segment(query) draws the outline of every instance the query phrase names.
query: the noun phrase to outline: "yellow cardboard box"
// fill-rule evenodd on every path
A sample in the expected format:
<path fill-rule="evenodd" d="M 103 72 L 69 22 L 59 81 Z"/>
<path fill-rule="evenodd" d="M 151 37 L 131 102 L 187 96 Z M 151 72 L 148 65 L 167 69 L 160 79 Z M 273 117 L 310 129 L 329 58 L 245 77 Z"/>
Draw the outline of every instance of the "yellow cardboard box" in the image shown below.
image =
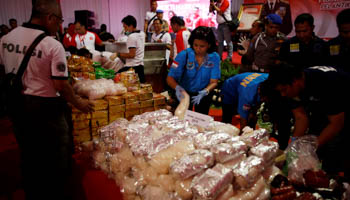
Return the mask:
<path fill-rule="evenodd" d="M 89 119 L 91 119 L 91 115 L 90 113 L 76 112 L 72 112 L 72 120 L 75 121 L 79 121 Z"/>
<path fill-rule="evenodd" d="M 135 109 L 139 109 L 140 107 L 140 102 L 138 101 L 128 104 L 126 104 L 126 110 Z"/>
<path fill-rule="evenodd" d="M 123 95 L 123 97 L 125 100 L 125 104 L 129 104 L 135 102 L 139 101 L 138 100 L 138 97 L 135 93 L 131 92 L 127 92 L 127 93 Z"/>
<path fill-rule="evenodd" d="M 95 111 L 91 113 L 91 118 L 94 119 L 108 118 L 108 111 L 106 110 L 97 110 L 99 111 Z"/>
<path fill-rule="evenodd" d="M 127 110 L 125 113 L 125 118 L 129 120 L 134 116 L 140 114 L 140 109 L 130 109 L 132 110 Z"/>
<path fill-rule="evenodd" d="M 110 116 L 112 113 L 112 115 L 116 113 L 125 112 L 126 106 L 125 104 L 120 104 L 122 105 L 109 106 L 109 112 Z"/>
<path fill-rule="evenodd" d="M 109 113 L 109 123 L 110 123 L 114 121 L 119 118 L 124 118 L 124 116 L 125 112 L 120 112 L 118 113 L 112 113 L 114 114 Z"/>
<path fill-rule="evenodd" d="M 166 109 L 166 105 L 155 105 L 154 108 L 155 110 Z"/>
<path fill-rule="evenodd" d="M 140 108 L 140 114 L 147 112 L 151 112 L 155 110 L 155 109 L 153 106 L 151 107 Z"/>
<path fill-rule="evenodd" d="M 84 142 L 89 141 L 91 140 L 90 127 L 80 130 L 73 130 L 73 139 L 75 143 L 80 143 Z"/>
<path fill-rule="evenodd" d="M 94 109 L 95 111 L 102 110 L 107 110 L 108 106 L 108 101 L 103 99 L 99 99 L 97 100 L 93 100 L 92 102 L 94 105 Z"/>
<path fill-rule="evenodd" d="M 106 126 L 108 123 L 108 118 L 103 118 L 99 119 L 92 119 L 91 122 L 91 127 L 94 128 Z"/>
<path fill-rule="evenodd" d="M 152 107 L 153 105 L 153 101 L 154 103 L 153 99 L 149 99 L 149 100 L 140 101 L 140 108 Z"/>
<path fill-rule="evenodd" d="M 78 130 L 85 129 L 90 127 L 90 119 L 86 119 L 86 120 L 73 121 L 73 128 L 74 130 Z"/>
<path fill-rule="evenodd" d="M 124 100 L 123 96 L 108 96 L 104 98 L 108 101 L 109 106 L 119 105 L 124 104 Z"/>

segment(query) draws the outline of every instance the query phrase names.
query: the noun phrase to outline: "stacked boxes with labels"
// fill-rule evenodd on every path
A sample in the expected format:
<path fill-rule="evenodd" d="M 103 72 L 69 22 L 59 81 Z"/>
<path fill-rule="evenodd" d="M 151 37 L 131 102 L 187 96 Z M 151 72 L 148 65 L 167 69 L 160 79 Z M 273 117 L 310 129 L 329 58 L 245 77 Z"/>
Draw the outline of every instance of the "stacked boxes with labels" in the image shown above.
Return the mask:
<path fill-rule="evenodd" d="M 114 121 L 119 118 L 124 118 L 125 110 L 125 101 L 123 96 L 109 96 L 105 98 L 108 102 L 109 106 L 109 114 L 108 112 L 109 123 L 113 122 Z"/>
<path fill-rule="evenodd" d="M 125 118 L 129 120 L 134 116 L 145 112 L 149 112 L 161 109 L 165 109 L 166 105 L 165 97 L 159 94 L 152 93 L 152 90 L 143 89 L 132 92 L 128 92 L 121 96 L 107 96 L 103 99 L 95 100 L 93 102 L 95 111 L 89 114 L 85 114 L 72 107 L 72 115 L 74 130 L 74 134 L 75 142 L 78 143 L 89 141 L 94 138 L 98 137 L 98 128 L 102 127 L 114 121 L 119 118 Z"/>
<path fill-rule="evenodd" d="M 104 99 L 98 99 L 100 100 L 95 100 L 93 101 L 94 105 L 94 109 L 95 111 L 91 113 L 91 128 L 92 138 L 97 137 L 98 134 L 97 133 L 98 128 L 102 127 L 108 124 L 108 101 Z"/>
<path fill-rule="evenodd" d="M 75 143 L 80 143 L 85 141 L 89 141 L 91 139 L 90 122 L 91 118 L 91 114 L 90 113 L 86 114 L 81 112 L 75 108 L 73 106 L 72 111 L 73 131 L 74 139 Z"/>

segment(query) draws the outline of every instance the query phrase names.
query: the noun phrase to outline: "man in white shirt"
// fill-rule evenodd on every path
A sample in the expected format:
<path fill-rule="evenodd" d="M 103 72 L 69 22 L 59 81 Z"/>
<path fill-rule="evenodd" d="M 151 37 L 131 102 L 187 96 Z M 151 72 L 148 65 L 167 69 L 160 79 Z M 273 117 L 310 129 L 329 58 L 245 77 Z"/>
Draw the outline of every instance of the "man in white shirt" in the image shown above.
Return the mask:
<path fill-rule="evenodd" d="M 30 58 L 25 71 L 22 77 L 23 90 L 20 92 L 24 95 L 19 99 L 13 99 L 19 108 L 10 113 L 14 131 L 21 154 L 21 169 L 25 194 L 27 199 L 50 199 L 54 200 L 71 199 L 66 193 L 68 179 L 71 175 L 72 171 L 72 136 L 69 130 L 68 121 L 66 117 L 67 101 L 80 110 L 87 113 L 93 111 L 93 105 L 87 100 L 82 99 L 76 95 L 68 81 L 68 72 L 65 51 L 61 43 L 50 36 L 55 35 L 63 21 L 61 9 L 56 0 L 36 0 L 32 8 L 32 13 L 30 22 L 16 28 L 2 38 L 0 52 L 0 65 L 4 65 L 6 73 L 17 73 L 26 52 L 37 36 L 45 32 L 47 36 L 37 45 Z"/>
<path fill-rule="evenodd" d="M 171 45 L 171 38 L 170 34 L 162 29 L 162 25 L 163 21 L 160 19 L 155 19 L 153 23 L 153 25 L 155 29 L 155 31 L 152 35 L 152 37 L 151 42 L 156 43 L 163 43 L 167 44 L 166 57 L 167 63 L 168 65 L 169 60 Z"/>
<path fill-rule="evenodd" d="M 226 41 L 227 47 L 227 58 L 232 59 L 233 47 L 232 41 L 231 38 L 231 32 L 227 24 L 226 25 L 226 21 L 230 21 L 232 20 L 231 13 L 231 6 L 230 1 L 226 0 L 217 0 L 216 4 L 212 1 L 211 0 L 210 6 L 210 10 L 211 12 L 216 11 L 217 13 L 217 19 L 216 19 L 218 24 L 217 35 L 217 39 L 219 44 L 218 47 L 218 52 L 222 60 L 222 55 L 224 47 L 224 41 Z"/>
<path fill-rule="evenodd" d="M 146 14 L 144 26 L 144 31 L 147 35 L 147 42 L 151 41 L 151 37 L 153 32 L 154 32 L 153 25 L 152 27 L 154 19 L 157 17 L 156 11 L 157 9 L 157 0 L 152 0 L 151 3 L 151 11 L 147 11 Z"/>
<path fill-rule="evenodd" d="M 111 56 L 111 60 L 113 60 L 117 57 L 121 58 L 126 60 L 125 67 L 119 70 L 118 72 L 121 72 L 126 71 L 131 68 L 133 68 L 138 75 L 141 83 L 145 83 L 144 68 L 144 64 L 143 59 L 144 59 L 145 37 L 145 33 L 141 31 L 136 29 L 137 25 L 137 22 L 134 16 L 128 15 L 122 19 L 123 27 L 128 37 L 126 44 L 129 51 L 128 53 L 115 53 Z"/>
<path fill-rule="evenodd" d="M 79 21 L 76 21 L 75 24 L 76 35 L 75 36 L 75 41 L 77 49 L 85 48 L 89 50 L 95 50 L 95 45 L 103 46 L 101 45 L 103 45 L 102 41 L 97 34 L 86 30 L 86 26 L 83 22 Z"/>

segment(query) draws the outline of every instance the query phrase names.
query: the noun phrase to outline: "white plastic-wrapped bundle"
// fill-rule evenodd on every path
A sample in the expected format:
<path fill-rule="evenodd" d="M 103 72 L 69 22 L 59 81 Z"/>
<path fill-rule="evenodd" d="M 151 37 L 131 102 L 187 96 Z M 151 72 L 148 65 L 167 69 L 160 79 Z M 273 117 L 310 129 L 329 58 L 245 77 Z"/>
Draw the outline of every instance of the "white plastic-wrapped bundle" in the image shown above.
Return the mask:
<path fill-rule="evenodd" d="M 247 158 L 246 153 L 241 153 L 243 154 L 238 154 L 235 158 L 224 163 L 223 164 L 224 166 L 233 170 L 234 169 L 239 166 L 240 163 Z"/>
<path fill-rule="evenodd" d="M 253 185 L 252 187 L 244 190 L 238 190 L 233 197 L 232 197 L 228 200 L 265 200 L 269 199 L 270 195 L 270 191 L 267 186 L 262 177 L 260 177 Z"/>
<path fill-rule="evenodd" d="M 107 125 L 99 129 L 98 132 L 100 136 L 100 140 L 107 142 L 104 140 L 112 138 L 113 140 L 115 139 L 117 139 L 121 142 L 125 142 L 126 134 L 126 128 L 129 123 L 126 119 L 122 118 L 119 118 L 108 125 Z"/>
<path fill-rule="evenodd" d="M 191 189 L 191 185 L 193 178 L 194 177 L 190 177 L 190 178 L 183 180 L 177 180 L 175 183 L 175 194 L 179 197 L 184 200 L 188 200 L 192 199 L 193 195 Z"/>
<path fill-rule="evenodd" d="M 254 156 L 249 156 L 246 160 L 242 161 L 233 171 L 235 177 L 235 181 L 236 185 L 243 189 L 246 188 L 250 188 L 262 175 L 263 170 L 264 172 L 264 163 L 262 159 L 258 157 Z"/>
<path fill-rule="evenodd" d="M 134 165 L 136 161 L 131 151 L 128 147 L 124 146 L 120 151 L 114 154 L 113 155 L 110 159 L 110 161 L 111 171 L 114 173 L 119 172 L 123 172 L 125 173 L 129 171 Z"/>
<path fill-rule="evenodd" d="M 158 186 L 161 188 L 165 191 L 170 192 L 174 192 L 175 190 L 175 182 L 174 178 L 170 175 L 166 175 L 162 174 L 158 176 L 158 183 L 157 187 Z"/>
<path fill-rule="evenodd" d="M 160 120 L 166 120 L 173 116 L 172 113 L 167 110 L 163 109 L 158 110 L 153 112 L 148 112 L 138 115 L 134 116 L 131 121 L 134 122 L 136 122 L 140 120 L 144 120 L 149 121 L 150 124 L 153 124 Z"/>
<path fill-rule="evenodd" d="M 183 90 L 182 93 L 184 96 L 184 98 L 182 98 L 178 106 L 175 111 L 175 117 L 176 115 L 179 119 L 183 120 L 185 116 L 187 110 L 188 110 L 190 103 L 190 97 L 187 93 L 187 92 Z"/>
<path fill-rule="evenodd" d="M 212 169 L 208 169 L 202 174 L 197 176 L 193 179 L 191 187 L 194 197 L 194 199 L 209 200 L 214 200 L 222 192 L 228 188 L 228 187 L 232 182 L 233 178 L 233 174 L 231 169 L 225 167 L 221 164 L 216 164 Z"/>
<path fill-rule="evenodd" d="M 261 158 L 262 158 L 266 165 L 266 167 L 271 166 L 274 162 L 274 160 L 276 156 L 279 149 L 279 146 L 277 142 L 269 141 L 265 141 L 254 147 L 250 149 L 250 154 L 253 155 L 257 156 Z"/>
<path fill-rule="evenodd" d="M 234 192 L 232 184 L 230 184 L 227 189 L 220 193 L 216 200 L 227 200 L 231 197 L 234 196 Z"/>
<path fill-rule="evenodd" d="M 217 132 L 229 133 L 230 134 L 233 136 L 238 136 L 240 132 L 240 130 L 236 127 L 230 124 L 220 122 L 216 121 L 211 121 L 207 128 L 207 130 Z"/>
<path fill-rule="evenodd" d="M 121 182 L 117 182 L 121 188 L 121 192 L 124 193 L 131 195 L 136 194 L 137 188 L 137 180 L 135 178 L 131 177 L 125 176 Z"/>
<path fill-rule="evenodd" d="M 282 174 L 282 171 L 274 165 L 271 166 L 267 168 L 266 168 L 262 174 L 262 175 L 264 178 L 266 182 L 266 183 L 270 184 L 275 177 L 276 176 L 279 174 Z"/>
<path fill-rule="evenodd" d="M 214 164 L 214 158 L 213 153 L 207 150 L 199 149 L 200 150 L 196 150 L 189 154 L 185 155 L 179 159 L 170 164 L 170 171 L 176 178 L 184 180 L 192 176 L 197 174 L 202 171 L 210 167 Z"/>
<path fill-rule="evenodd" d="M 83 80 L 78 82 L 74 85 L 74 89 L 76 93 L 82 96 L 88 97 L 91 100 L 100 99 L 107 95 L 118 95 L 126 93 L 126 88 L 121 84 L 116 84 L 111 80 L 103 79 L 100 79 L 96 80 Z"/>
<path fill-rule="evenodd" d="M 174 199 L 174 198 L 172 194 L 165 191 L 159 187 L 147 185 L 142 191 L 141 194 L 142 199 L 145 200 L 170 200 Z"/>
<path fill-rule="evenodd" d="M 250 147 L 252 147 L 256 146 L 262 142 L 265 141 L 267 141 L 269 136 L 268 131 L 267 133 L 266 129 L 260 129 L 256 130 L 252 131 L 254 132 L 248 131 L 250 132 L 244 132 L 244 134 L 242 134 L 241 139 L 244 142 Z"/>
<path fill-rule="evenodd" d="M 222 143 L 226 141 L 230 141 L 233 136 L 227 133 L 223 133 L 223 132 L 218 133 L 211 131 L 210 132 L 206 132 L 198 134 L 193 137 L 194 143 L 197 149 L 208 149 L 208 150 L 214 146 L 220 143 Z"/>
<path fill-rule="evenodd" d="M 182 140 L 171 146 L 154 155 L 149 162 L 149 163 L 158 173 L 163 174 L 167 174 L 169 171 L 169 167 L 172 162 L 180 158 L 187 153 L 192 153 L 195 149 L 195 148 L 192 141 L 188 140 Z"/>
<path fill-rule="evenodd" d="M 221 143 L 216 145 L 212 147 L 210 151 L 214 154 L 215 159 L 217 163 L 224 163 L 230 160 L 232 160 L 236 158 L 242 154 L 246 153 L 247 149 L 247 147 L 245 143 L 241 141 L 235 141 L 237 142 L 227 143 Z"/>

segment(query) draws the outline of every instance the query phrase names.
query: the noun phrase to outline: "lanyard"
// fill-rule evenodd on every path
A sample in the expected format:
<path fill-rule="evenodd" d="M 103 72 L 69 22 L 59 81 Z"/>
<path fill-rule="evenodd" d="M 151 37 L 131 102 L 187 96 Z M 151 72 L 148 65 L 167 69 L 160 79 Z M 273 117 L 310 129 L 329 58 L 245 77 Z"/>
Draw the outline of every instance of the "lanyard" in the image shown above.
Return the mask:
<path fill-rule="evenodd" d="M 86 35 L 85 33 L 81 38 L 81 35 L 78 34 L 79 42 L 80 40 L 80 46 L 81 44 L 84 48 L 85 47 L 85 43 L 84 42 Z"/>

